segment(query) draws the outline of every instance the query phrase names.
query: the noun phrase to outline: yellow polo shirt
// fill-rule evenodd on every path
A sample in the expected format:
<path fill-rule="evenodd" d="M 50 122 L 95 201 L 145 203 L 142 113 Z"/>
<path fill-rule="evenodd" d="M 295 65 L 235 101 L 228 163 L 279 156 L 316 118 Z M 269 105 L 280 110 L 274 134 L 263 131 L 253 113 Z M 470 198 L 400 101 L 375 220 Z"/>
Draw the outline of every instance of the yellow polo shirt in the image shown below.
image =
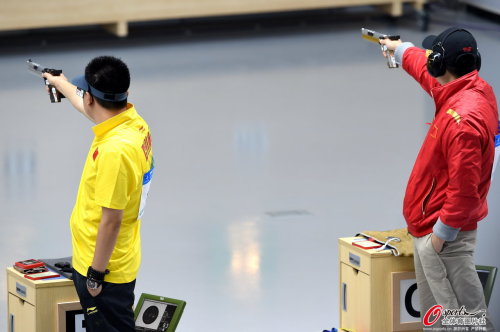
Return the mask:
<path fill-rule="evenodd" d="M 152 152 L 151 137 L 147 123 L 138 115 L 133 105 L 128 103 L 127 110 L 93 127 L 95 137 L 88 154 L 82 175 L 75 205 L 71 216 L 70 225 L 72 235 L 73 255 L 73 267 L 81 274 L 85 276 L 93 260 L 98 229 L 102 214 L 102 207 L 123 210 L 123 217 L 117 241 L 108 266 L 110 273 L 105 277 L 105 281 L 115 283 L 126 283 L 135 280 L 139 267 L 141 258 L 140 239 L 140 221 L 144 208 L 154 167 Z"/>

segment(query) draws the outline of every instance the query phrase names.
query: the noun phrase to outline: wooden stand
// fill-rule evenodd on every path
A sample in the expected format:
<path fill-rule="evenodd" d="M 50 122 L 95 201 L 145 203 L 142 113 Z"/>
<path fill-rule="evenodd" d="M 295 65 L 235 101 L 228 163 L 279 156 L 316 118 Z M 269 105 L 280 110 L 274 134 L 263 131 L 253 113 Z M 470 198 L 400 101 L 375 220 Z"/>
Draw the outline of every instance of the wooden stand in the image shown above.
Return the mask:
<path fill-rule="evenodd" d="M 26 332 L 52 332 L 57 331 L 57 304 L 63 302 L 79 301 L 76 291 L 74 287 L 73 281 L 66 278 L 60 279 L 31 280 L 24 277 L 24 275 L 18 272 L 13 268 L 7 268 L 8 306 L 8 327 L 7 331 Z"/>
<path fill-rule="evenodd" d="M 353 237 L 339 238 L 339 271 L 340 293 L 340 328 L 358 332 L 383 332 L 402 331 L 396 327 L 393 321 L 393 305 L 392 272 L 414 271 L 413 257 L 396 257 L 389 250 L 379 251 L 375 249 L 367 250 L 351 245 Z M 412 332 L 423 331 L 420 329 L 411 329 Z"/>

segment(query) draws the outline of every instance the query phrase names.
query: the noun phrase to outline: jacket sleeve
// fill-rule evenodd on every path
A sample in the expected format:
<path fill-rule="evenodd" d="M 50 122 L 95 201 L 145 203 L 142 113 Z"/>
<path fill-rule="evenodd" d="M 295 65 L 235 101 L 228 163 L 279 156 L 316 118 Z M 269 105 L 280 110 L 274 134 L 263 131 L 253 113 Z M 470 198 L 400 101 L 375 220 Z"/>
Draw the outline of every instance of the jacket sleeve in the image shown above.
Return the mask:
<path fill-rule="evenodd" d="M 402 56 L 402 68 L 417 81 L 426 92 L 431 95 L 431 89 L 439 84 L 436 79 L 429 74 L 427 70 L 427 58 L 425 50 L 421 49 L 417 47 L 408 47 L 404 49 L 405 43 L 401 45 L 404 50 L 404 52 Z"/>
<path fill-rule="evenodd" d="M 440 221 L 447 226 L 458 229 L 462 227 L 478 214 L 476 210 L 482 205 L 478 188 L 481 180 L 481 172 L 482 150 L 480 134 L 465 123 L 450 125 L 455 127 L 443 139 L 443 150 L 448 163 L 448 173 L 449 181 L 446 190 L 446 198 L 443 206 L 440 212 Z"/>

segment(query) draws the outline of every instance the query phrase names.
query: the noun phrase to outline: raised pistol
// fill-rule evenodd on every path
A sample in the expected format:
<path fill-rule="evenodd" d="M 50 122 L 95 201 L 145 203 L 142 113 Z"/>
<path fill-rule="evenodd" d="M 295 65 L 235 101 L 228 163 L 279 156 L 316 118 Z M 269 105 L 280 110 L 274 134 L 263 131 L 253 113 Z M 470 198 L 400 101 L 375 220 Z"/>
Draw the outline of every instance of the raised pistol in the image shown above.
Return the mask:
<path fill-rule="evenodd" d="M 47 88 L 48 86 L 51 103 L 57 103 L 61 102 L 61 98 L 64 98 L 64 95 L 59 92 L 55 87 L 48 82 L 48 80 L 43 77 L 43 73 L 48 73 L 54 76 L 59 76 L 62 74 L 62 70 L 49 68 L 46 67 L 34 62 L 30 58 L 27 62 L 29 71 L 33 73 L 37 76 L 42 77 Z"/>
<path fill-rule="evenodd" d="M 400 66 L 396 62 L 395 55 L 394 57 L 394 52 L 388 50 L 386 46 L 381 44 L 380 43 L 380 39 L 384 39 L 387 38 L 391 40 L 399 40 L 401 36 L 397 35 L 391 35 L 383 34 L 373 30 L 361 28 L 362 38 L 375 43 L 379 44 L 381 47 L 382 52 L 385 52 L 387 60 L 387 64 L 389 68 L 397 68 Z"/>

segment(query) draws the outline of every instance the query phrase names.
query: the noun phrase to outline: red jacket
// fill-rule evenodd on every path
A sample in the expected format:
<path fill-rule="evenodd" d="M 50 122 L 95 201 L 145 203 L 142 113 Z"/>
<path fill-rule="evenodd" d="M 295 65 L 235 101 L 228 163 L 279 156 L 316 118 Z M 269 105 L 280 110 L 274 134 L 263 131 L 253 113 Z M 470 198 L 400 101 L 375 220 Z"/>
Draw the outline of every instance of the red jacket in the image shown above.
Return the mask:
<path fill-rule="evenodd" d="M 494 155 L 494 138 L 498 130 L 498 113 L 496 99 L 491 86 L 478 76 L 478 72 L 474 71 L 442 86 L 427 72 L 425 51 L 416 47 L 410 47 L 403 54 L 403 68 L 418 81 L 424 90 L 433 97 L 436 108 L 435 115 L 417 158 L 409 179 L 404 200 L 403 213 L 408 225 L 408 230 L 413 236 L 420 237 L 430 233 L 438 218 L 446 225 L 466 231 L 476 229 L 477 223 L 487 215 L 488 210 L 486 198 L 489 189 Z"/>

